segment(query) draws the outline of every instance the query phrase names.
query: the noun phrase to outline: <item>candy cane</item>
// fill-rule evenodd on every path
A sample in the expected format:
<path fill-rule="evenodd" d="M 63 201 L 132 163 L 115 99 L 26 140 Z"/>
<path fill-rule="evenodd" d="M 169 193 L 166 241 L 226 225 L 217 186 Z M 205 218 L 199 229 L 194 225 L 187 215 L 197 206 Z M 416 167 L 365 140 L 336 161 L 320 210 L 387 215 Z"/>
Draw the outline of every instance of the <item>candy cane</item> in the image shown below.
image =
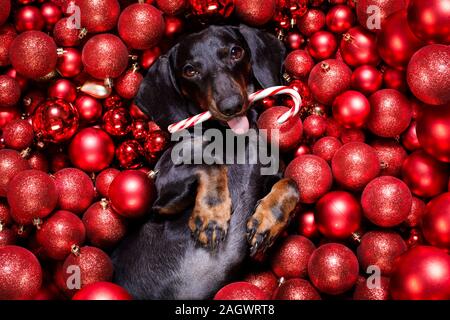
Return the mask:
<path fill-rule="evenodd" d="M 249 103 L 252 104 L 256 101 L 258 101 L 270 96 L 272 96 L 284 94 L 289 95 L 293 99 L 294 105 L 293 107 L 279 117 L 277 121 L 280 124 L 284 123 L 288 120 L 295 116 L 299 113 L 302 102 L 302 100 L 298 92 L 290 87 L 284 86 L 276 86 L 261 90 L 249 95 Z M 208 111 L 202 113 L 173 124 L 168 127 L 168 131 L 171 133 L 177 132 L 208 120 L 212 117 L 212 114 Z"/>

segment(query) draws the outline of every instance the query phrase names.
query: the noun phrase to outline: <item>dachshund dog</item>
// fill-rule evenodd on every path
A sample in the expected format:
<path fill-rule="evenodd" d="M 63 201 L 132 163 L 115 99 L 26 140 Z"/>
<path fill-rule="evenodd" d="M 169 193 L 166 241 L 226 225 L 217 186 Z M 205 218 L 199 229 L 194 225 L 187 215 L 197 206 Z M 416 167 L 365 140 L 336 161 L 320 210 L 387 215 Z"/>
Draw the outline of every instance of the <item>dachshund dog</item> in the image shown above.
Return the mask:
<path fill-rule="evenodd" d="M 263 252 L 270 246 L 288 224 L 298 200 L 297 185 L 289 179 L 282 179 L 280 173 L 273 175 L 261 175 L 261 164 L 180 164 L 175 162 L 170 148 L 161 157 L 155 168 L 158 173 L 155 182 L 157 197 L 152 209 L 153 215 L 135 232 L 130 234 L 112 254 L 115 267 L 115 281 L 126 288 L 136 299 L 209 299 L 226 283 L 232 280 L 247 256 Z M 278 39 L 264 32 L 243 25 L 239 26 L 211 26 L 198 33 L 187 36 L 151 67 L 142 84 L 135 103 L 154 121 L 162 128 L 206 110 L 211 112 L 213 120 L 207 122 L 208 126 L 224 130 L 229 127 L 238 134 L 256 125 L 256 111 L 249 109 L 248 94 L 260 89 L 280 84 L 282 65 L 285 53 L 284 47 Z"/>

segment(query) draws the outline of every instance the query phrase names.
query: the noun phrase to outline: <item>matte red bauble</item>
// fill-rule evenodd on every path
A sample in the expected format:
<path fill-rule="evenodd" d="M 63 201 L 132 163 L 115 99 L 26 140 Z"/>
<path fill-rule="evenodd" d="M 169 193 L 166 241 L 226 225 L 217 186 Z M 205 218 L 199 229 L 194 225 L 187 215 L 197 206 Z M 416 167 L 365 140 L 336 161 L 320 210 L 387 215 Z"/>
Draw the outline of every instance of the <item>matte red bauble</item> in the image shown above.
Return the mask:
<path fill-rule="evenodd" d="M 19 33 L 20 32 L 34 30 L 39 31 L 43 29 L 45 24 L 45 20 L 38 7 L 32 6 L 25 6 L 18 9 L 15 15 L 15 27 Z"/>
<path fill-rule="evenodd" d="M 314 65 L 314 61 L 308 53 L 304 50 L 295 50 L 290 53 L 286 58 L 284 64 L 285 69 L 288 74 L 294 77 L 299 78 L 303 78 L 308 76 L 310 72 Z"/>
<path fill-rule="evenodd" d="M 92 123 L 97 121 L 101 117 L 103 108 L 100 101 L 88 95 L 83 94 L 78 96 L 74 104 L 78 112 L 81 122 L 88 123 Z"/>
<path fill-rule="evenodd" d="M 332 32 L 326 31 L 319 31 L 310 36 L 308 44 L 307 49 L 309 53 L 316 61 L 320 61 L 329 58 L 333 56 L 337 49 L 337 41 L 335 37 Z"/>
<path fill-rule="evenodd" d="M 113 168 L 109 168 L 100 172 L 97 176 L 95 182 L 95 187 L 97 192 L 103 197 L 108 197 L 109 186 L 115 178 L 120 172 L 118 169 Z"/>
<path fill-rule="evenodd" d="M 403 179 L 410 189 L 412 193 L 420 197 L 428 198 L 433 197 L 445 191 L 447 187 L 449 174 L 447 165 L 437 160 L 420 149 L 408 156 L 405 160 L 402 167 L 402 175 Z"/>
<path fill-rule="evenodd" d="M 118 0 L 76 0 L 75 3 L 79 7 L 81 15 L 81 27 L 85 28 L 91 33 L 98 33 L 108 31 L 115 27 L 120 13 L 120 6 Z"/>
<path fill-rule="evenodd" d="M 362 27 L 358 26 L 351 29 L 346 33 L 344 34 L 340 44 L 340 51 L 342 55 L 344 61 L 351 66 L 355 67 L 363 65 L 376 65 L 379 63 L 380 59 L 377 49 L 376 43 L 376 39 L 374 35 Z"/>
<path fill-rule="evenodd" d="M 80 34 L 81 30 L 77 28 L 73 28 L 71 22 L 70 18 L 63 18 L 58 21 L 55 25 L 53 32 L 53 36 L 54 40 L 58 46 L 69 47 L 73 46 L 77 46 L 80 44 L 81 40 Z M 68 47 L 64 50 L 69 49 Z"/>
<path fill-rule="evenodd" d="M 313 211 L 307 211 L 299 214 L 298 216 L 297 223 L 298 221 L 298 226 L 297 230 L 299 234 L 311 239 L 312 238 L 316 237 L 318 234 L 318 230 L 314 215 L 315 215 Z"/>
<path fill-rule="evenodd" d="M 51 2 L 47 2 L 42 5 L 40 9 L 45 22 L 46 28 L 47 30 L 51 31 L 56 23 L 61 19 L 62 13 L 62 12 L 59 6 Z"/>
<path fill-rule="evenodd" d="M 165 26 L 163 17 L 161 12 L 151 5 L 144 3 L 136 3 L 125 8 L 121 13 L 118 24 L 118 31 L 120 36 L 127 45 L 132 48 L 141 50 L 145 49 L 149 49 L 157 45 L 163 36 Z M 139 33 L 135 31 L 139 29 Z"/>
<path fill-rule="evenodd" d="M 27 31 L 18 35 L 14 40 L 10 47 L 10 60 L 14 68 L 20 74 L 28 78 L 37 79 L 45 76 L 55 69 L 57 58 L 57 50 L 56 45 L 53 39 L 45 33 L 38 31 Z"/>
<path fill-rule="evenodd" d="M 21 92 L 20 86 L 17 81 L 13 78 L 9 76 L 5 75 L 0 75 L 0 107 L 10 107 L 16 105 L 20 98 Z"/>
<path fill-rule="evenodd" d="M 243 280 L 244 281 L 252 284 L 256 286 L 260 289 L 264 291 L 269 297 L 271 297 L 278 286 L 278 280 L 274 273 L 270 271 L 261 271 L 259 272 L 254 272 L 247 275 Z"/>
<path fill-rule="evenodd" d="M 97 282 L 85 286 L 76 293 L 72 298 L 72 300 L 133 300 L 132 296 L 128 293 L 125 289 L 118 285 L 110 282 Z"/>
<path fill-rule="evenodd" d="M 446 193 L 435 198 L 427 204 L 426 211 L 423 216 L 421 225 L 423 234 L 429 244 L 446 249 L 450 249 L 450 232 L 449 234 L 450 226 L 450 193 Z"/>
<path fill-rule="evenodd" d="M 320 291 L 328 294 L 335 295 L 345 292 L 352 288 L 358 279 L 359 268 L 357 259 L 353 252 L 347 247 L 341 244 L 335 243 L 329 243 L 321 246 L 313 252 L 308 264 L 308 273 L 311 281 L 316 288 Z"/>
<path fill-rule="evenodd" d="M 400 176 L 401 172 L 402 165 L 407 156 L 407 152 L 405 150 L 397 141 L 388 139 L 377 139 L 370 144 L 376 152 L 381 165 L 380 176 Z"/>
<path fill-rule="evenodd" d="M 342 146 L 342 144 L 338 139 L 334 137 L 329 136 L 320 139 L 313 145 L 312 152 L 313 154 L 318 156 L 322 158 L 328 162 L 330 162 L 332 159 L 337 150 Z"/>
<path fill-rule="evenodd" d="M 386 66 L 383 70 L 383 77 L 384 87 L 388 89 L 394 89 L 400 91 L 404 93 L 408 90 L 408 85 L 406 81 L 406 72 L 403 70 L 397 69 L 392 67 L 388 67 Z"/>
<path fill-rule="evenodd" d="M 0 0 L 0 6 L 2 7 L 2 11 L 0 13 L 0 26 L 3 25 L 8 18 L 10 13 L 11 7 L 11 1 L 9 0 Z"/>
<path fill-rule="evenodd" d="M 358 281 L 357 281 L 353 295 L 354 300 L 390 300 L 390 295 L 389 291 L 390 287 L 389 285 L 390 279 L 383 276 L 379 278 L 380 283 L 378 284 L 381 286 L 372 286 L 368 284 L 372 284 L 373 281 L 367 280 L 363 277 L 359 277 Z"/>
<path fill-rule="evenodd" d="M 386 18 L 398 10 L 405 9 L 407 4 L 407 0 L 358 0 L 356 3 L 356 11 L 358 20 L 361 25 L 369 30 L 373 32 L 377 32 L 381 27 Z"/>
<path fill-rule="evenodd" d="M 273 297 L 274 300 L 322 300 L 317 290 L 313 287 L 309 281 L 301 279 L 290 279 L 283 282 L 280 286 L 276 291 Z"/>
<path fill-rule="evenodd" d="M 300 195 L 300 202 L 305 203 L 314 203 L 321 197 L 329 191 L 331 187 L 333 178 L 330 167 L 324 159 L 314 155 L 303 155 L 295 158 L 288 166 L 285 172 L 285 176 L 293 179 L 297 184 Z M 313 184 L 309 183 L 312 181 L 316 182 Z"/>
<path fill-rule="evenodd" d="M 326 16 L 322 10 L 314 9 L 309 9 L 302 17 L 298 18 L 297 23 L 300 32 L 304 35 L 308 37 L 325 27 L 326 21 Z"/>
<path fill-rule="evenodd" d="M 5 246 L 0 248 L 0 283 L 2 284 L 0 287 L 0 300 L 18 300 L 31 299 L 38 291 L 41 286 L 42 280 L 42 270 L 39 261 L 31 252 L 24 248 L 16 246 Z"/>
<path fill-rule="evenodd" d="M 364 65 L 359 67 L 354 70 L 352 75 L 351 84 L 352 88 L 366 95 L 369 95 L 374 93 L 380 89 L 382 85 L 383 81 L 383 74 L 379 70 L 372 66 L 368 65 Z"/>
<path fill-rule="evenodd" d="M 382 176 L 371 181 L 365 188 L 361 197 L 361 202 L 365 217 L 369 219 L 374 224 L 381 227 L 392 227 L 399 224 L 405 220 L 410 212 L 412 203 L 412 197 L 411 192 L 406 184 L 402 180 L 389 176 Z"/>
<path fill-rule="evenodd" d="M 61 99 L 71 103 L 75 101 L 77 92 L 75 85 L 70 81 L 66 79 L 58 79 L 51 85 L 50 86 L 48 90 L 48 96 L 51 98 L 57 99 Z"/>
<path fill-rule="evenodd" d="M 416 133 L 416 121 L 412 121 L 410 125 L 406 131 L 402 134 L 401 139 L 403 146 L 409 151 L 414 151 L 421 148 L 421 146 Z"/>
<path fill-rule="evenodd" d="M 106 112 L 103 116 L 103 120 L 104 124 L 103 127 L 106 132 L 113 136 L 123 136 L 127 134 L 131 128 L 132 120 L 130 115 L 127 109 L 123 108 L 112 108 Z"/>
<path fill-rule="evenodd" d="M 340 5 L 333 6 L 328 12 L 326 16 L 326 23 L 329 30 L 334 33 L 342 33 L 347 31 L 354 25 L 356 18 L 354 13 L 350 7 L 346 5 L 338 4 Z"/>
<path fill-rule="evenodd" d="M 76 134 L 69 146 L 69 156 L 72 163 L 77 167 L 87 172 L 97 172 L 102 170 L 109 166 L 114 157 L 114 144 L 109 135 L 102 130 L 97 128 L 85 128 Z"/>
<path fill-rule="evenodd" d="M 57 211 L 40 226 L 36 233 L 36 238 L 38 243 L 42 248 L 46 256 L 56 260 L 63 260 L 70 254 L 74 245 L 80 246 L 84 243 L 86 235 L 85 227 L 81 219 L 71 212 L 63 210 Z"/>
<path fill-rule="evenodd" d="M 214 300 L 267 300 L 271 297 L 256 286 L 247 282 L 235 282 L 229 284 L 225 286 L 216 293 Z"/>
<path fill-rule="evenodd" d="M 349 142 L 351 143 L 344 144 L 335 154 L 332 160 L 332 167 L 333 175 L 337 182 L 345 188 L 354 191 L 361 190 L 368 183 L 378 176 L 380 169 L 380 165 L 378 157 L 375 150 L 367 144 L 360 142 Z"/>
<path fill-rule="evenodd" d="M 448 254 L 442 250 L 431 246 L 416 246 L 400 257 L 396 264 L 395 270 L 391 277 L 391 295 L 394 300 L 446 300 L 450 299 L 450 258 Z"/>
<path fill-rule="evenodd" d="M 129 70 L 119 77 L 115 83 L 115 88 L 117 92 L 122 98 L 127 99 L 132 99 L 136 96 L 143 78 L 142 74 L 134 70 Z"/>
<path fill-rule="evenodd" d="M 20 172 L 29 169 L 30 167 L 26 159 L 20 155 L 17 151 L 8 149 L 2 149 L 0 152 L 0 196 L 6 196 L 7 191 L 10 180 Z"/>
<path fill-rule="evenodd" d="M 333 116 L 343 127 L 348 128 L 359 128 L 363 127 L 368 119 L 370 112 L 370 106 L 369 102 L 365 96 L 361 93 L 357 91 L 350 90 L 345 92 L 340 95 L 334 100 L 332 108 Z"/>
<path fill-rule="evenodd" d="M 235 8 L 235 13 L 238 18 L 245 23 L 252 26 L 261 26 L 267 23 L 274 16 L 276 8 L 276 0 L 255 0 L 251 1 L 243 0 L 234 0 Z"/>
<path fill-rule="evenodd" d="M 328 193 L 317 202 L 316 207 L 315 221 L 320 232 L 324 236 L 329 239 L 344 239 L 350 237 L 360 226 L 362 215 L 361 207 L 358 200 L 350 193 L 343 191 L 334 191 Z"/>
<path fill-rule="evenodd" d="M 3 129 L 3 136 L 4 142 L 6 147 L 17 150 L 22 150 L 27 148 L 31 146 L 33 142 L 34 137 L 34 133 L 33 128 L 27 120 L 18 119 L 11 122 L 7 123 Z"/>
<path fill-rule="evenodd" d="M 65 48 L 62 55 L 58 57 L 56 68 L 59 73 L 64 77 L 68 77 L 69 78 L 74 77 L 81 73 L 83 67 L 81 57 L 81 52 L 74 48 Z"/>

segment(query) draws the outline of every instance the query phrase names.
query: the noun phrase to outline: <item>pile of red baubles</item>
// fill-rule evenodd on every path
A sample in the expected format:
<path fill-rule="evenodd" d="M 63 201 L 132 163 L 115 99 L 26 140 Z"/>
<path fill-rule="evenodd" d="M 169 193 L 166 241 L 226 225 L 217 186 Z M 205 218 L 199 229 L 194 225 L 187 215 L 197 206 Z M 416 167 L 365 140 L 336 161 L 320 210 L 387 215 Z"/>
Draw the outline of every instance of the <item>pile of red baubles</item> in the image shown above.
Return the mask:
<path fill-rule="evenodd" d="M 284 64 L 285 79 L 302 95 L 303 104 L 300 116 L 280 126 L 280 149 L 287 165 L 285 174 L 299 184 L 300 202 L 292 224 L 271 250 L 254 261 L 250 272 L 241 281 L 228 284 L 217 293 L 215 299 L 282 299 L 297 300 L 326 299 L 332 296 L 344 299 L 450 299 L 450 201 L 449 182 L 450 144 L 450 0 L 188 0 L 96 0 L 74 0 L 81 11 L 80 27 L 71 25 L 72 4 L 67 0 L 0 0 L 0 286 L 0 299 L 132 299 L 124 289 L 112 283 L 114 269 L 108 255 L 126 234 L 128 225 L 142 218 L 150 209 L 155 196 L 151 169 L 169 143 L 167 134 L 145 116 L 133 102 L 146 69 L 171 46 L 189 18 L 208 24 L 215 22 L 241 22 L 276 33 L 290 50 Z M 293 102 L 286 98 L 267 98 L 256 106 L 262 113 L 258 123 L 260 128 L 273 129 L 274 120 Z M 82 289 L 70 286 L 72 266 L 79 266 Z M 380 14 L 371 16 L 369 6 L 377 6 Z"/>

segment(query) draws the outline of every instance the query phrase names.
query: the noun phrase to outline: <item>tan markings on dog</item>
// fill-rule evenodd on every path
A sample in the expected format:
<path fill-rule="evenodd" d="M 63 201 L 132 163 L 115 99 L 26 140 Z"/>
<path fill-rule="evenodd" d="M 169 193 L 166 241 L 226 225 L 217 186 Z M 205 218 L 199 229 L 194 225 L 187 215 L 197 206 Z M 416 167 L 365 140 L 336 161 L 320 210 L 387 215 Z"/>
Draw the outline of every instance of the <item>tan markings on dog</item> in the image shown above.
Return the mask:
<path fill-rule="evenodd" d="M 212 167 L 197 171 L 198 181 L 198 185 L 197 194 L 193 211 L 189 221 L 189 227 L 198 241 L 204 246 L 208 246 L 214 249 L 218 244 L 226 235 L 231 216 L 232 204 L 228 187 L 227 166 L 221 166 L 219 167 Z"/>
<path fill-rule="evenodd" d="M 176 203 L 169 205 L 165 207 L 160 208 L 157 210 L 158 214 L 163 215 L 174 215 L 179 213 L 183 211 L 189 207 L 191 203 L 183 201 L 183 202 Z"/>

